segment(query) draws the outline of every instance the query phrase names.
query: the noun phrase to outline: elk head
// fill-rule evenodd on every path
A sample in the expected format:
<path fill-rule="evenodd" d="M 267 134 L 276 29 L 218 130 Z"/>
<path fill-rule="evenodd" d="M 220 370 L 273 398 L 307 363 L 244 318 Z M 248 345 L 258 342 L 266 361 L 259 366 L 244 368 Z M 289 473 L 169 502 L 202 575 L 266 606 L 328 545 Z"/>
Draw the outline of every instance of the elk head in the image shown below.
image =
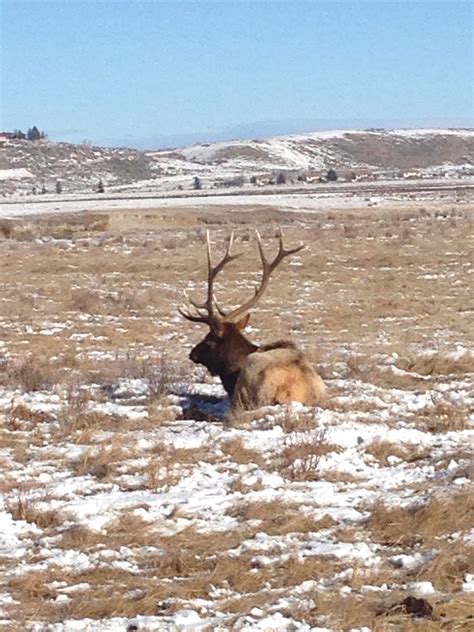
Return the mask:
<path fill-rule="evenodd" d="M 207 298 L 202 304 L 189 299 L 190 303 L 197 310 L 195 314 L 179 309 L 179 313 L 188 320 L 207 324 L 210 330 L 203 340 L 192 349 L 189 357 L 195 363 L 204 365 L 212 375 L 219 375 L 228 394 L 232 396 L 239 373 L 248 355 L 258 350 L 258 346 L 249 341 L 242 333 L 250 318 L 250 311 L 262 296 L 268 284 L 271 274 L 284 258 L 301 250 L 305 246 L 301 245 L 296 248 L 287 250 L 283 247 L 283 237 L 280 229 L 279 236 L 279 250 L 273 261 L 268 261 L 265 256 L 260 236 L 257 231 L 257 242 L 262 264 L 262 277 L 259 286 L 255 288 L 254 294 L 249 300 L 233 310 L 226 312 L 218 306 L 214 292 L 214 280 L 226 265 L 241 256 L 242 253 L 230 254 L 233 242 L 233 233 L 231 234 L 225 254 L 217 265 L 212 266 L 211 248 L 208 230 L 206 235 L 208 268 L 207 285 Z"/>

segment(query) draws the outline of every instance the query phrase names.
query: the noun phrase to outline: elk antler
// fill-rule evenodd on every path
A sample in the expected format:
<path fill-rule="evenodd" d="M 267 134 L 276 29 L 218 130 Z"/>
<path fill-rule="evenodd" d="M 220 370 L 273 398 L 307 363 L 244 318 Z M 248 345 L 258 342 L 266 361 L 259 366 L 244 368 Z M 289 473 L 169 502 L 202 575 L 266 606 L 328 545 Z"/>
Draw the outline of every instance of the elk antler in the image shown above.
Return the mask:
<path fill-rule="evenodd" d="M 179 313 L 185 318 L 194 322 L 201 322 L 207 324 L 212 328 L 222 321 L 223 313 L 217 305 L 214 295 L 213 286 L 215 278 L 224 267 L 224 266 L 241 256 L 242 252 L 232 256 L 231 252 L 234 236 L 233 232 L 231 233 L 225 254 L 221 260 L 216 266 L 212 266 L 211 246 L 210 244 L 209 230 L 206 231 L 207 254 L 208 268 L 208 278 L 207 299 L 202 303 L 198 303 L 190 298 L 188 299 L 192 306 L 196 308 L 197 316 L 178 308 Z M 218 316 L 214 311 L 214 306 L 220 314 Z M 204 314 L 201 310 L 205 310 Z"/>
<path fill-rule="evenodd" d="M 259 233 L 256 231 L 257 240 L 260 256 L 262 263 L 262 278 L 259 287 L 255 287 L 255 292 L 253 297 L 245 303 L 239 307 L 226 314 L 219 309 L 219 313 L 225 316 L 225 321 L 233 321 L 239 316 L 249 311 L 258 301 L 264 293 L 269 281 L 271 274 L 284 258 L 299 251 L 304 248 L 304 244 L 292 249 L 286 250 L 284 249 L 282 232 L 280 227 L 279 232 L 279 250 L 275 258 L 270 262 L 266 259 Z"/>

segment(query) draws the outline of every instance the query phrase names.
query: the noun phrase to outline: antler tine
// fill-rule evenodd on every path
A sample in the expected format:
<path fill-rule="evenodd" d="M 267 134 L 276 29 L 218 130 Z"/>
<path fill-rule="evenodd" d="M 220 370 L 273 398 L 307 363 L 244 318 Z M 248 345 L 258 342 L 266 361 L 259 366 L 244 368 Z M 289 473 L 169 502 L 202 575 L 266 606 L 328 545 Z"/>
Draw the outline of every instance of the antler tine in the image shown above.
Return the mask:
<path fill-rule="evenodd" d="M 193 299 L 189 296 L 186 290 L 184 292 L 187 301 L 194 307 L 198 310 L 206 309 L 206 303 L 199 303 Z"/>
<path fill-rule="evenodd" d="M 279 250 L 273 261 L 269 262 L 266 257 L 260 235 L 256 230 L 257 243 L 262 264 L 262 278 L 259 286 L 254 289 L 254 296 L 242 305 L 226 315 L 226 320 L 232 320 L 248 311 L 254 306 L 264 293 L 269 281 L 271 274 L 284 258 L 299 251 L 304 248 L 304 244 L 292 249 L 285 250 L 283 242 L 283 235 L 280 227 L 279 234 Z"/>
<path fill-rule="evenodd" d="M 231 233 L 225 253 L 223 257 L 216 266 L 212 266 L 212 256 L 209 229 L 206 232 L 206 242 L 208 269 L 207 279 L 208 283 L 206 299 L 202 304 L 188 297 L 189 302 L 197 309 L 198 315 L 196 316 L 187 312 L 183 312 L 180 308 L 178 311 L 184 317 L 195 322 L 204 322 L 211 326 L 226 315 L 219 307 L 216 302 L 213 288 L 214 280 L 219 273 L 227 264 L 241 256 L 243 253 L 231 254 L 231 250 L 234 238 L 234 232 Z M 220 316 L 216 315 L 214 311 L 215 306 Z M 205 310 L 207 314 L 202 314 L 199 310 Z"/>
<path fill-rule="evenodd" d="M 205 315 L 200 315 L 196 316 L 187 312 L 186 312 L 179 307 L 178 308 L 177 312 L 178 311 L 184 318 L 193 322 L 201 322 L 206 324 L 210 324 L 209 318 Z"/>
<path fill-rule="evenodd" d="M 220 316 L 224 318 L 228 315 L 227 314 L 218 304 L 214 296 L 214 305 L 216 308 Z"/>
<path fill-rule="evenodd" d="M 292 249 L 285 250 L 283 242 L 283 233 L 280 227 L 278 236 L 279 238 L 279 250 L 276 256 L 273 261 L 269 263 L 265 256 L 261 239 L 260 235 L 258 231 L 256 231 L 257 241 L 259 249 L 260 255 L 264 269 L 265 270 L 273 271 L 279 264 L 284 258 L 301 250 L 306 246 L 304 244 Z"/>

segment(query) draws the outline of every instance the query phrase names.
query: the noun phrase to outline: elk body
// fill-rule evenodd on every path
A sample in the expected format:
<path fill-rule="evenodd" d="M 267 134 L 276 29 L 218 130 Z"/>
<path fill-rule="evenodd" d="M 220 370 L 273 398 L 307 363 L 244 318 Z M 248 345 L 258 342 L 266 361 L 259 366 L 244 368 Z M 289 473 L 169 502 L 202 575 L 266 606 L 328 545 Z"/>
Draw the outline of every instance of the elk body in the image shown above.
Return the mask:
<path fill-rule="evenodd" d="M 191 350 L 190 359 L 194 362 L 205 366 L 212 375 L 219 376 L 226 391 L 232 400 L 233 406 L 251 409 L 266 405 L 283 404 L 295 401 L 308 405 L 316 405 L 322 402 L 325 396 L 325 387 L 321 378 L 315 371 L 303 353 L 290 341 L 280 341 L 260 347 L 253 343 L 242 333 L 250 318 L 250 311 L 263 295 L 273 271 L 285 258 L 301 250 L 304 245 L 288 250 L 284 248 L 282 235 L 280 230 L 278 254 L 270 263 L 265 256 L 260 237 L 257 232 L 257 242 L 263 269 L 260 285 L 256 289 L 253 297 L 232 311 L 226 312 L 217 305 L 213 285 L 216 277 L 226 265 L 242 255 L 231 253 L 233 234 L 231 235 L 225 255 L 217 265 L 212 266 L 210 240 L 207 232 L 208 287 L 206 300 L 202 304 L 189 300 L 196 310 L 196 314 L 179 310 L 182 316 L 191 321 L 206 324 L 210 330 L 203 340 Z"/>

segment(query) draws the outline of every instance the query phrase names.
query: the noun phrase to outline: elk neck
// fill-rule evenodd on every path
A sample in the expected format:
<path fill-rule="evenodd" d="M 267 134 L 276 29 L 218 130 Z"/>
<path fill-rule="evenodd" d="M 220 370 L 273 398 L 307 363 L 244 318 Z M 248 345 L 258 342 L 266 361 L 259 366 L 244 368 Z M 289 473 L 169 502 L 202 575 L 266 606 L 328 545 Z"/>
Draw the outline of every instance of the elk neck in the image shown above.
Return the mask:
<path fill-rule="evenodd" d="M 228 326 L 225 334 L 224 351 L 223 355 L 225 359 L 219 369 L 218 374 L 227 393 L 232 397 L 237 379 L 241 369 L 248 355 L 256 351 L 260 348 L 251 342 L 234 326 Z"/>

